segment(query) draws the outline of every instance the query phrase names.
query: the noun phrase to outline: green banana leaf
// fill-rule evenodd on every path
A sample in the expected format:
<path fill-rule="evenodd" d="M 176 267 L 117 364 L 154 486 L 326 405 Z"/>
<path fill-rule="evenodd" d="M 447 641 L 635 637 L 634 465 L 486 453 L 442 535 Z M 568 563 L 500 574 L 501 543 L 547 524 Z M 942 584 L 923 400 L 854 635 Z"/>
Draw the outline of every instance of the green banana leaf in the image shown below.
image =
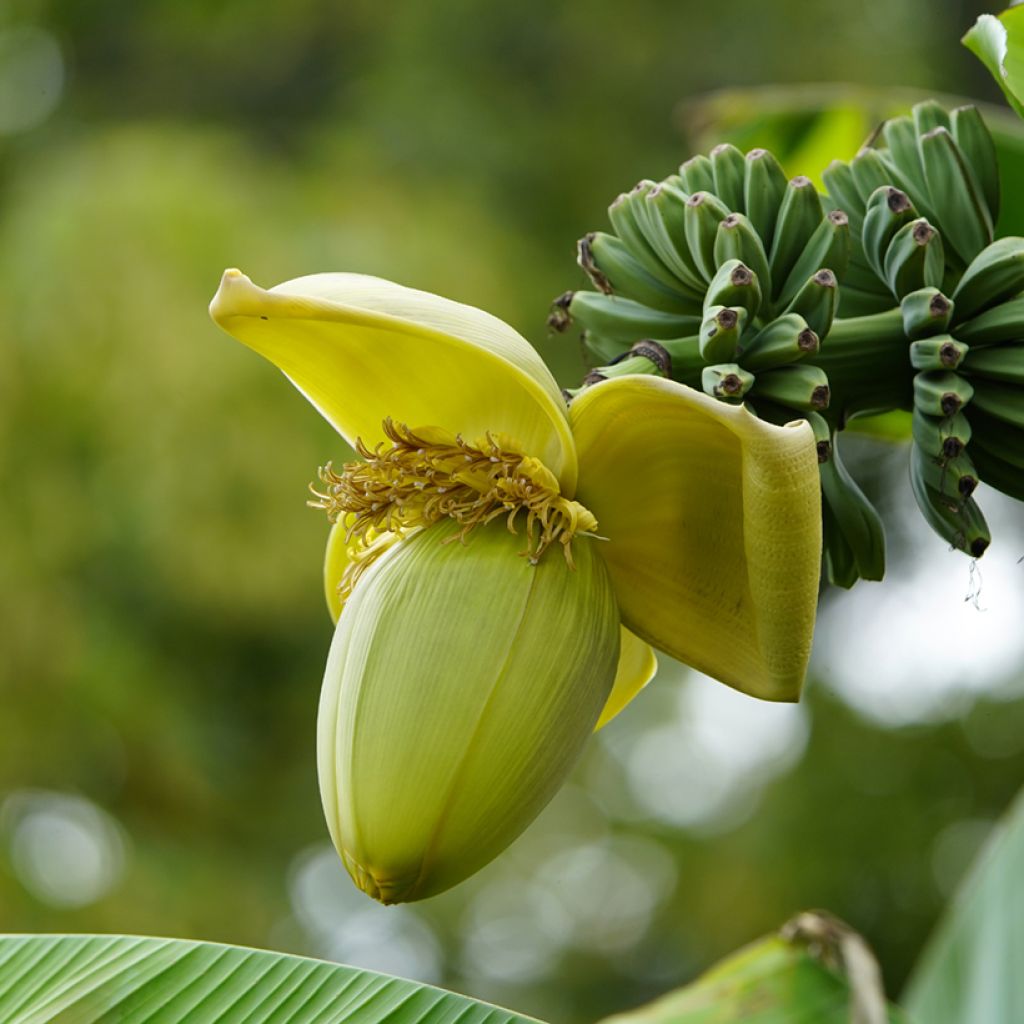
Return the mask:
<path fill-rule="evenodd" d="M 345 1021 L 349 1024 L 454 1024 L 524 1024 L 532 1019 L 429 986 L 363 970 L 300 957 L 202 942 L 118 936 L 0 936 L 0 1020 L 7 1024 L 115 1024 L 141 1024 L 149 1021 L 230 1024 L 329 1024 Z"/>
<path fill-rule="evenodd" d="M 862 939 L 835 918 L 819 913 L 806 913 L 796 918 L 777 936 L 769 936 L 733 954 L 691 984 L 637 1010 L 605 1019 L 604 1024 L 886 1024 L 905 1024 L 905 1019 L 895 1007 L 886 1006 L 876 963 Z"/>
<path fill-rule="evenodd" d="M 965 1022 L 1024 1022 L 1024 861 L 1024 789 L 977 860 L 922 955 L 908 985 L 904 1002 L 913 1019 L 923 1024 L 961 1024 Z"/>
<path fill-rule="evenodd" d="M 974 26 L 963 37 L 963 44 L 980 58 L 999 84 L 1011 105 L 1020 116 L 1024 117 L 1024 8 L 1015 6 L 996 16 L 989 14 L 981 15 Z"/>

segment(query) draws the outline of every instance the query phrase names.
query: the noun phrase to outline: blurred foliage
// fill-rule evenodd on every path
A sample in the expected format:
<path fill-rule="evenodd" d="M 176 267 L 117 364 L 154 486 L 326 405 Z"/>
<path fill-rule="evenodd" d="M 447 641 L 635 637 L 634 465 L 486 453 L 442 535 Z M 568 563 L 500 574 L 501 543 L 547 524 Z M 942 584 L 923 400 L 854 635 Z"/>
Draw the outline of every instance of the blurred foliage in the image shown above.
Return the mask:
<path fill-rule="evenodd" d="M 360 269 L 471 302 L 503 316 L 536 342 L 566 384 L 578 381 L 582 363 L 573 343 L 544 337 L 548 300 L 583 280 L 572 259 L 575 238 L 603 224 L 606 203 L 640 177 L 665 175 L 696 146 L 739 130 L 735 121 L 672 119 L 711 89 L 844 80 L 998 98 L 995 85 L 957 39 L 981 7 L 913 0 L 734 1 L 727 14 L 699 2 L 480 5 L 301 1 L 286 8 L 264 2 L 82 3 L 12 0 L 0 10 L 0 35 L 28 26 L 49 34 L 64 56 L 59 101 L 47 119 L 0 137 L 0 911 L 4 931 L 113 931 L 197 937 L 354 959 L 353 930 L 377 939 L 360 947 L 396 955 L 409 935 L 431 956 L 390 965 L 552 1020 L 586 1021 L 655 997 L 805 906 L 826 906 L 867 936 L 896 992 L 983 828 L 1006 808 L 1024 772 L 1024 700 L 981 699 L 964 720 L 893 728 L 860 719 L 822 685 L 810 686 L 807 750 L 733 814 L 685 829 L 640 809 L 615 746 L 661 725 L 682 684 L 672 670 L 590 748 L 573 785 L 505 858 L 466 885 L 419 908 L 370 913 L 338 878 L 302 898 L 326 841 L 315 784 L 313 738 L 318 686 L 331 629 L 321 598 L 320 563 L 327 524 L 302 505 L 317 464 L 346 453 L 283 379 L 215 329 L 204 311 L 223 267 L 238 264 L 261 285 L 324 269 Z M 37 790 L 81 795 L 110 814 L 124 850 L 123 871 L 90 897 L 54 899 L 39 873 L 84 870 L 67 828 L 19 809 Z M 542 885 L 553 861 L 580 846 L 647 867 L 625 878 L 583 873 L 568 906 Z M 539 895 L 534 915 L 552 944 L 540 968 L 520 927 L 520 891 Z M 664 787 L 714 785 L 712 776 L 681 779 L 666 768 Z M 648 893 L 646 917 L 612 912 Z M 769 120 L 757 116 L 744 144 L 760 142 Z"/>

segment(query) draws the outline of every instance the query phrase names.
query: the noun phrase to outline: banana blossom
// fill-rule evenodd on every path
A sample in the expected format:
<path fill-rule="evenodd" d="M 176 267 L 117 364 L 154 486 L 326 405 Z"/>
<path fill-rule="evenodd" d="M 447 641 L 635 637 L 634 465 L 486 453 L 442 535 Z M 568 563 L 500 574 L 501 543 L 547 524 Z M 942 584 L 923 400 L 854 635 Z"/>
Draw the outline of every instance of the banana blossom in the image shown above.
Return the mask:
<path fill-rule="evenodd" d="M 525 828 L 564 781 L 590 733 L 616 715 L 652 678 L 656 664 L 652 646 L 752 696 L 781 702 L 798 699 L 811 646 L 821 550 L 819 483 L 813 434 L 805 421 L 780 427 L 666 379 L 630 375 L 596 384 L 567 406 L 554 379 L 536 351 L 512 328 L 484 311 L 372 277 L 341 273 L 306 276 L 263 291 L 237 270 L 227 270 L 210 308 L 215 323 L 276 365 L 363 458 L 339 471 L 325 467 L 314 503 L 334 519 L 324 567 L 328 606 L 337 624 L 325 676 L 318 720 L 318 768 L 325 815 L 335 845 L 358 886 L 386 903 L 440 893 L 486 864 Z"/>

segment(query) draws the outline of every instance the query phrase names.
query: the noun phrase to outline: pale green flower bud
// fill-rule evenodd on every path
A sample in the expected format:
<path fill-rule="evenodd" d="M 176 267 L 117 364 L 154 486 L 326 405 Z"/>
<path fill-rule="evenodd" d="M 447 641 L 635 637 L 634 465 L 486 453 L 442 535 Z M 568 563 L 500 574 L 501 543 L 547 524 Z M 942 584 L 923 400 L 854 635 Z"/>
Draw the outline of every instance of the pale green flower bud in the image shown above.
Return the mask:
<path fill-rule="evenodd" d="M 555 551 L 535 564 L 523 556 L 525 537 L 510 533 L 503 518 L 474 530 L 464 545 L 458 540 L 459 524 L 447 520 L 413 534 L 388 550 L 361 576 L 338 621 L 324 680 L 318 720 L 318 758 L 321 794 L 331 836 L 353 880 L 369 895 L 388 904 L 436 895 L 472 874 L 509 845 L 530 823 L 563 783 L 596 723 L 613 684 L 619 649 L 619 615 L 609 576 L 594 539 L 578 538 L 572 547 L 574 569 Z"/>

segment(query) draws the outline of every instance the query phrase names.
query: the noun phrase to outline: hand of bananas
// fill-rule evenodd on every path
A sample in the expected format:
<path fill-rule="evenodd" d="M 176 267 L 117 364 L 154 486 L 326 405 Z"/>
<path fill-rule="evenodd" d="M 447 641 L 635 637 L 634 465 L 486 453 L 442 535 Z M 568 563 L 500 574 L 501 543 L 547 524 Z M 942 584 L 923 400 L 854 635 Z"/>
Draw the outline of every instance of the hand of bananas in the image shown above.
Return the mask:
<path fill-rule="evenodd" d="M 977 557 L 989 546 L 989 530 L 973 495 L 979 480 L 1024 501 L 1024 238 L 992 239 L 1000 201 L 995 146 L 976 107 L 947 110 L 932 101 L 885 123 L 849 163 L 833 162 L 823 173 L 824 197 L 805 176 L 788 179 L 772 153 L 723 145 L 689 160 L 663 182 L 642 181 L 608 208 L 612 233 L 594 232 L 580 241 L 577 260 L 597 290 L 569 292 L 557 299 L 548 324 L 561 332 L 576 323 L 599 366 L 587 376 L 583 387 L 623 372 L 665 375 L 778 423 L 805 416 L 816 431 L 822 482 L 826 574 L 843 587 L 885 574 L 884 534 L 877 512 L 841 463 L 836 437 L 852 416 L 900 409 L 913 411 L 913 440 L 910 469 L 913 492 L 926 519 L 949 544 Z"/>

